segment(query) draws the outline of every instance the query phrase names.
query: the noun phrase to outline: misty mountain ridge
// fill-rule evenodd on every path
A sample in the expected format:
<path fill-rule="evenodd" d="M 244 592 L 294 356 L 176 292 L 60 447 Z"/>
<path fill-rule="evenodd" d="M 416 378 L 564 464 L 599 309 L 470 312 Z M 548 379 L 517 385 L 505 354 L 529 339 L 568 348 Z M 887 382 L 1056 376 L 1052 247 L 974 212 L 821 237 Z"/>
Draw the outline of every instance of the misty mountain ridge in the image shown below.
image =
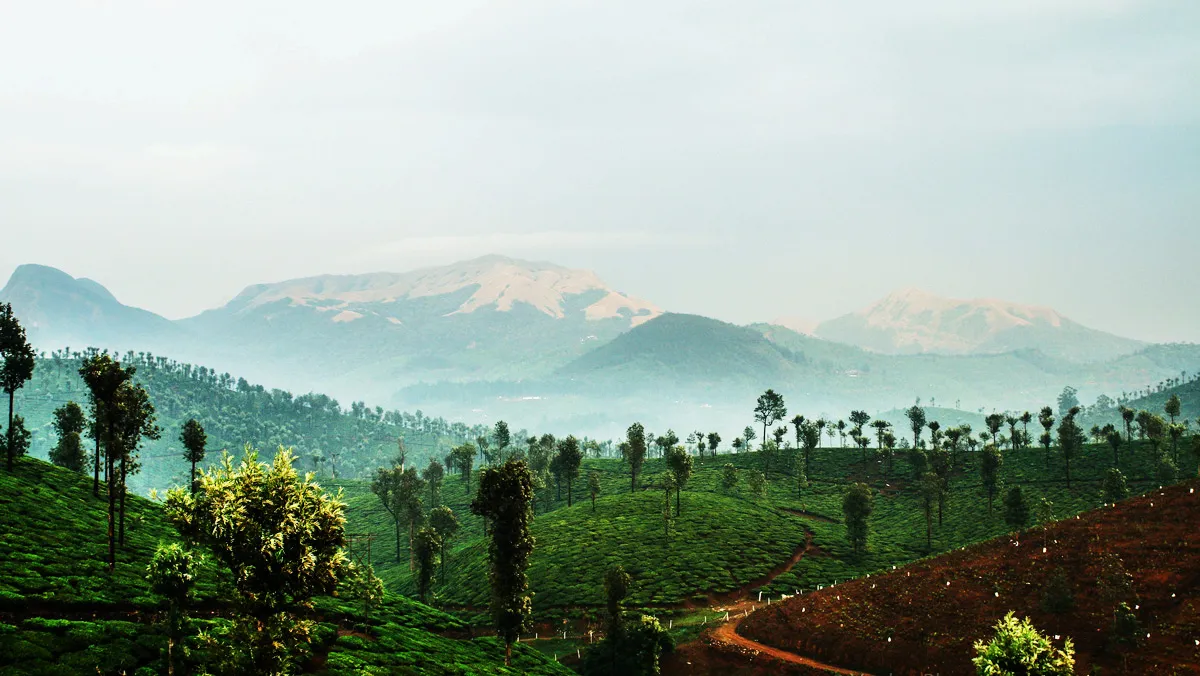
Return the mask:
<path fill-rule="evenodd" d="M 824 339 L 854 345 L 885 354 L 993 354 L 1019 350 L 1036 349 L 1049 356 L 1079 362 L 1104 361 L 1135 352 L 1147 344 L 1086 327 L 1047 307 L 1024 305 L 996 299 L 959 299 L 940 297 L 914 287 L 895 292 L 866 308 L 819 324 L 813 334 Z"/>

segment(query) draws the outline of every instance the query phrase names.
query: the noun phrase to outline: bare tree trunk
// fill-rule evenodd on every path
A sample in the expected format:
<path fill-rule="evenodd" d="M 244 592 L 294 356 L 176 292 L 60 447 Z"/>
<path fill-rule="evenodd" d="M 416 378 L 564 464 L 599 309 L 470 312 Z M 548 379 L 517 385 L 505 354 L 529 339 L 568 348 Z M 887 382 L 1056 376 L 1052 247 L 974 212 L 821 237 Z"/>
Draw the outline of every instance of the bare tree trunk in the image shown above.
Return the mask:
<path fill-rule="evenodd" d="M 94 461 L 94 474 L 93 493 L 94 497 L 98 497 L 99 495 L 100 459 L 100 444 L 99 433 L 97 430 L 97 435 L 95 440 Z"/>
<path fill-rule="evenodd" d="M 12 472 L 14 468 L 13 427 L 13 416 L 15 390 L 9 392 L 8 425 L 6 429 L 7 441 L 6 447 L 7 463 L 7 471 Z"/>
<path fill-rule="evenodd" d="M 122 548 L 125 544 L 125 516 L 126 492 L 127 462 L 125 457 L 122 457 L 120 464 L 119 522 L 119 543 Z"/>
<path fill-rule="evenodd" d="M 112 457 L 106 458 L 106 476 L 107 500 L 108 504 L 107 517 L 108 559 L 109 570 L 110 574 L 115 568 L 115 534 L 114 530 L 115 522 L 115 500 L 116 496 L 115 477 L 113 466 Z"/>

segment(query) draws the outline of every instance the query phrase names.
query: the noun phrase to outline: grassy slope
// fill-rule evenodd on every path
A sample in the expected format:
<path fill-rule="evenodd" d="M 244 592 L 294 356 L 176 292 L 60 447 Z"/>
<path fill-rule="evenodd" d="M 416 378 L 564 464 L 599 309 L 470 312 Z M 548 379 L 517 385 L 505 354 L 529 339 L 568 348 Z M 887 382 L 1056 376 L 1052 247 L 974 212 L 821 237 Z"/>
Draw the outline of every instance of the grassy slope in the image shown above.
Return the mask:
<path fill-rule="evenodd" d="M 103 567 L 104 502 L 91 497 L 89 480 L 33 459 L 22 459 L 14 475 L 0 470 L 0 585 L 0 675 L 15 676 L 19 674 L 160 673 L 166 671 L 159 655 L 166 642 L 156 626 L 148 623 L 157 607 L 142 576 L 154 547 L 175 537 L 155 503 L 132 497 L 129 513 L 141 521 L 128 532 L 128 547 L 120 554 L 115 573 L 111 577 Z M 390 596 L 383 605 L 364 616 L 358 606 L 324 598 L 318 605 L 322 619 L 318 654 L 327 653 L 327 674 L 393 673 L 566 673 L 534 651 L 519 647 L 517 666 L 509 672 L 502 668 L 503 647 L 494 639 L 460 640 L 437 633 L 466 631 L 461 621 L 401 597 Z M 201 602 L 217 608 L 217 573 L 210 567 L 202 572 L 197 591 Z M 338 634 L 339 627 L 365 633 L 369 638 Z"/>
<path fill-rule="evenodd" d="M 696 461 L 696 472 L 683 495 L 683 514 L 670 544 L 662 541 L 662 492 L 654 489 L 631 496 L 625 466 L 614 460 L 585 460 L 583 477 L 593 468 L 603 475 L 603 491 L 594 516 L 586 497 L 569 509 L 564 503 L 547 513 L 541 504 L 533 528 L 538 543 L 531 561 L 530 576 L 535 612 L 544 617 L 557 607 L 600 604 L 600 578 L 605 566 L 618 561 L 637 573 L 632 597 L 635 604 L 664 605 L 683 603 L 708 594 L 748 585 L 787 561 L 809 529 L 814 547 L 793 569 L 762 588 L 771 593 L 792 592 L 885 569 L 1005 533 L 1000 494 L 990 516 L 979 479 L 977 457 L 963 452 L 960 468 L 953 475 L 942 527 L 934 526 L 932 549 L 926 547 L 924 518 L 916 492 L 907 486 L 908 462 L 898 457 L 891 478 L 883 478 L 879 462 L 869 460 L 867 480 L 880 491 L 875 500 L 867 554 L 852 556 L 841 521 L 841 498 L 847 482 L 863 478 L 859 451 L 829 447 L 815 451 L 811 485 L 798 497 L 793 477 L 772 472 L 767 497 L 750 499 L 743 485 L 727 496 L 718 486 L 721 466 L 728 461 L 744 469 L 760 466 L 757 452 Z M 1022 484 L 1032 506 L 1047 496 L 1059 516 L 1072 515 L 1101 504 L 1100 480 L 1112 463 L 1108 446 L 1090 446 L 1073 464 L 1073 485 L 1068 491 L 1061 459 L 1055 454 L 1048 468 L 1042 448 L 1007 453 L 1001 477 L 1007 485 Z M 486 601 L 485 546 L 480 519 L 469 514 L 465 488 L 459 476 L 448 477 L 441 495 L 465 524 L 450 551 L 449 583 L 436 586 L 440 602 L 481 605 Z M 411 591 L 406 538 L 402 537 L 399 566 L 395 562 L 391 521 L 363 484 L 347 484 L 351 530 L 376 533 L 376 567 L 393 590 Z M 1139 447 L 1121 460 L 1134 492 L 1149 489 L 1149 450 Z M 652 481 L 663 469 L 661 459 L 647 462 L 645 477 Z M 831 519 L 805 518 L 787 510 L 804 510 Z"/>

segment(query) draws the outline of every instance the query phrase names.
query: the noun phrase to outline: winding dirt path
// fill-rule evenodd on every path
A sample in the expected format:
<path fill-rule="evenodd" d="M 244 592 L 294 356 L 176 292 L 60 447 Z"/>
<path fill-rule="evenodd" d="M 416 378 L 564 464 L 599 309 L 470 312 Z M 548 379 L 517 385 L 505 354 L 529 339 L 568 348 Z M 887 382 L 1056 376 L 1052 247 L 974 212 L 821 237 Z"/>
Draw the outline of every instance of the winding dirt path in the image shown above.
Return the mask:
<path fill-rule="evenodd" d="M 866 672 L 848 670 L 797 654 L 781 650 L 749 639 L 739 634 L 737 629 L 741 622 L 747 616 L 741 615 L 734 618 L 731 613 L 731 619 L 714 630 L 710 635 L 711 639 L 715 642 L 733 646 L 742 650 L 765 655 L 778 660 L 822 670 L 827 672 L 852 676 L 860 676 Z"/>

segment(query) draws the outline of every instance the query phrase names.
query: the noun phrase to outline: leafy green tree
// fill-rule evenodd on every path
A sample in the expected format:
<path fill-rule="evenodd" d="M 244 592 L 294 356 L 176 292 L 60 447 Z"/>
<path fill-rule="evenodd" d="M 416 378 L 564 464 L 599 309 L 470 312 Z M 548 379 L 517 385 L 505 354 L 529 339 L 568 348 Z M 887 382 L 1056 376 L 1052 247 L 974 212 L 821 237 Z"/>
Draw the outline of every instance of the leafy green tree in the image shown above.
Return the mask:
<path fill-rule="evenodd" d="M 1069 612 L 1074 608 L 1075 602 L 1074 592 L 1065 570 L 1059 565 L 1051 574 L 1043 593 L 1041 606 L 1044 611 L 1055 614 L 1064 614 Z"/>
<path fill-rule="evenodd" d="M 189 544 L 208 548 L 217 562 L 230 571 L 232 584 L 237 593 L 237 616 L 227 641 L 231 656 L 241 661 L 237 673 L 278 674 L 291 672 L 300 657 L 298 647 L 309 641 L 314 624 L 308 617 L 312 597 L 333 593 L 345 568 L 345 506 L 339 496 L 329 496 L 307 476 L 300 476 L 293 467 L 292 451 L 280 448 L 272 464 L 258 462 L 258 453 L 248 447 L 237 466 L 227 452 L 218 466 L 201 472 L 196 496 L 176 486 L 166 494 L 165 513 Z"/>
<path fill-rule="evenodd" d="M 454 465 L 465 480 L 467 493 L 470 494 L 470 480 L 473 470 L 473 466 L 475 449 L 471 444 L 467 443 L 454 448 L 451 452 L 451 456 L 454 461 Z"/>
<path fill-rule="evenodd" d="M 1116 467 L 1109 469 L 1105 476 L 1103 484 L 1103 498 L 1105 502 L 1114 504 L 1124 499 L 1128 496 L 1128 489 L 1126 479 L 1122 472 Z"/>
<path fill-rule="evenodd" d="M 732 491 L 736 486 L 738 482 L 738 472 L 736 467 L 731 463 L 727 463 L 722 467 L 721 482 L 722 488 L 726 491 Z"/>
<path fill-rule="evenodd" d="M 440 490 L 443 480 L 445 472 L 442 463 L 437 458 L 431 457 L 428 464 L 422 473 L 422 477 L 428 486 L 430 494 L 430 499 L 429 506 L 436 507 L 441 504 L 441 497 Z"/>
<path fill-rule="evenodd" d="M 196 483 L 196 464 L 202 462 L 205 456 L 207 441 L 207 435 L 201 423 L 192 417 L 183 425 L 179 439 L 185 449 L 184 459 L 190 463 L 190 479 L 189 484 L 191 492 L 195 493 Z"/>
<path fill-rule="evenodd" d="M 338 597 L 362 600 L 364 615 L 369 614 L 371 609 L 384 599 L 384 588 L 382 580 L 376 576 L 373 568 L 369 565 L 359 565 L 352 561 L 347 563 L 343 573 L 339 579 Z"/>
<path fill-rule="evenodd" d="M 573 436 L 569 436 L 558 442 L 558 453 L 556 457 L 562 478 L 567 482 L 568 506 L 572 506 L 572 482 L 579 477 L 583 455 L 578 440 Z"/>
<path fill-rule="evenodd" d="M 1170 423 L 1167 427 L 1167 433 L 1171 440 L 1172 454 L 1172 462 L 1178 465 L 1178 443 L 1183 436 L 1186 430 L 1185 424 L 1181 423 Z"/>
<path fill-rule="evenodd" d="M 988 444 L 983 451 L 980 468 L 982 482 L 988 497 L 988 511 L 991 515 L 994 498 L 999 486 L 999 471 L 1003 464 L 1003 455 L 997 446 Z"/>
<path fill-rule="evenodd" d="M 753 451 L 753 441 L 757 438 L 757 434 L 751 425 L 744 428 L 742 436 L 743 440 L 743 448 L 748 452 Z"/>
<path fill-rule="evenodd" d="M 1141 625 L 1135 613 L 1126 602 L 1119 602 L 1114 611 L 1114 617 L 1111 634 L 1116 642 L 1138 646 L 1141 641 L 1142 632 Z"/>
<path fill-rule="evenodd" d="M 378 468 L 370 486 L 371 490 L 379 499 L 384 508 L 392 518 L 395 532 L 395 553 L 397 564 L 401 561 L 400 545 L 401 537 L 401 524 L 404 520 L 405 506 L 401 499 L 400 488 L 404 470 L 398 463 L 389 468 Z"/>
<path fill-rule="evenodd" d="M 655 443 L 659 450 L 659 457 L 665 458 L 670 449 L 679 443 L 679 438 L 673 430 L 668 429 L 666 433 L 657 437 Z"/>
<path fill-rule="evenodd" d="M 97 442 L 93 488 L 93 495 L 99 497 L 99 484 L 101 455 L 99 451 L 102 445 L 104 449 L 104 472 L 110 500 L 115 496 L 113 462 L 118 454 L 111 448 L 115 421 L 119 414 L 116 410 L 116 392 L 121 386 L 131 380 L 136 370 L 134 367 L 123 367 L 107 353 L 100 353 L 83 360 L 78 372 L 88 388 Z"/>
<path fill-rule="evenodd" d="M 460 524 L 455 514 L 451 508 L 443 505 L 432 509 L 429 516 L 429 527 L 436 533 L 440 551 L 440 558 L 442 571 L 441 580 L 447 580 L 445 571 L 447 563 L 446 549 L 452 539 L 457 533 L 460 528 Z"/>
<path fill-rule="evenodd" d="M 1009 491 L 1005 499 L 1005 522 L 1014 530 L 1021 530 L 1027 526 L 1029 519 L 1029 508 L 1020 486 L 1013 486 Z"/>
<path fill-rule="evenodd" d="M 673 476 L 676 489 L 676 516 L 680 516 L 680 493 L 689 481 L 693 471 L 693 457 L 687 453 L 685 447 L 677 446 L 668 454 L 667 465 Z"/>
<path fill-rule="evenodd" d="M 415 551 L 414 542 L 417 529 L 425 516 L 422 497 L 425 487 L 425 482 L 419 475 L 415 467 L 409 467 L 402 470 L 398 480 L 397 497 L 402 519 L 407 523 L 409 544 L 410 562 L 410 572 L 415 570 Z"/>
<path fill-rule="evenodd" d="M 934 472 L 926 472 L 922 477 L 918 485 L 922 501 L 923 512 L 926 522 L 927 548 L 932 551 L 932 543 L 931 539 L 934 508 L 941 493 L 941 481 Z"/>
<path fill-rule="evenodd" d="M 1132 438 L 1131 434 L 1132 426 L 1136 417 L 1136 412 L 1132 409 L 1123 405 L 1119 409 L 1126 432 L 1126 442 L 1131 443 Z"/>
<path fill-rule="evenodd" d="M 1071 484 L 1071 460 L 1081 452 L 1084 444 L 1084 434 L 1082 429 L 1076 421 L 1076 417 L 1081 410 L 1077 407 L 1070 409 L 1060 421 L 1058 429 L 1058 440 L 1065 464 L 1067 488 L 1069 489 Z"/>
<path fill-rule="evenodd" d="M 1040 438 L 1045 450 L 1046 465 L 1048 469 L 1051 462 L 1050 456 L 1050 452 L 1052 440 L 1051 431 L 1056 421 L 1053 411 L 1049 406 L 1041 408 L 1038 417 L 1038 422 L 1043 427 L 1044 431 Z"/>
<path fill-rule="evenodd" d="M 856 555 L 866 548 L 868 532 L 868 519 L 873 510 L 873 494 L 869 486 L 864 483 L 857 483 L 847 489 L 843 496 L 842 507 L 847 530 L 847 536 Z"/>
<path fill-rule="evenodd" d="M 1113 452 L 1113 463 L 1114 467 L 1119 466 L 1119 450 L 1122 444 L 1122 437 L 1120 431 L 1116 429 L 1113 425 L 1107 424 L 1102 430 L 1103 438 L 1109 445 Z"/>
<path fill-rule="evenodd" d="M 718 448 L 721 441 L 721 437 L 719 433 L 713 432 L 707 435 L 709 453 L 715 457 L 717 453 Z"/>
<path fill-rule="evenodd" d="M 1071 676 L 1075 673 L 1073 644 L 1067 637 L 1062 650 L 1055 649 L 1048 638 L 1039 632 L 1028 618 L 1017 619 L 1011 611 L 996 624 L 994 637 L 987 643 L 979 641 L 973 645 L 977 655 L 972 661 L 976 666 L 978 676 Z"/>
<path fill-rule="evenodd" d="M 645 431 L 643 425 L 635 422 L 627 429 L 626 440 L 621 447 L 623 459 L 629 464 L 631 481 L 631 493 L 637 491 L 637 478 L 641 471 L 646 458 L 647 450 Z"/>
<path fill-rule="evenodd" d="M 765 476 L 760 470 L 752 469 L 747 472 L 747 485 L 752 495 L 756 497 L 762 497 L 765 493 L 767 485 L 767 481 Z"/>
<path fill-rule="evenodd" d="M 731 446 L 736 453 L 740 453 L 742 448 L 744 447 L 744 443 L 742 437 L 737 437 L 731 442 Z"/>
<path fill-rule="evenodd" d="M 918 448 L 920 445 L 920 438 L 926 424 L 926 415 L 924 410 L 919 405 L 915 405 L 906 410 L 906 416 L 910 423 L 910 427 L 913 432 L 913 448 Z"/>
<path fill-rule="evenodd" d="M 606 600 L 607 620 L 606 636 L 614 638 L 621 636 L 623 627 L 622 616 L 622 603 L 628 594 L 632 579 L 621 565 L 617 564 L 609 567 L 604 576 L 604 584 Z"/>
<path fill-rule="evenodd" d="M 494 464 L 494 455 L 491 450 L 490 441 L 486 435 L 481 435 L 476 438 L 476 446 L 480 454 L 481 463 Z"/>
<path fill-rule="evenodd" d="M 1159 458 L 1156 466 L 1155 475 L 1158 481 L 1164 484 L 1174 483 L 1178 477 L 1178 469 L 1170 457 L 1164 455 Z"/>
<path fill-rule="evenodd" d="M 168 605 L 167 630 L 168 642 L 168 674 L 175 674 L 175 663 L 174 650 L 183 640 L 185 634 L 186 606 L 191 597 L 195 583 L 196 571 L 200 562 L 193 553 L 177 544 L 158 546 L 147 568 L 147 579 L 151 586 L 151 591 L 165 600 Z"/>
<path fill-rule="evenodd" d="M 86 421 L 82 408 L 73 401 L 69 401 L 54 411 L 53 415 L 54 419 L 52 424 L 58 439 L 56 444 L 49 454 L 50 461 L 56 465 L 77 472 L 82 472 L 86 463 L 86 454 L 82 445 L 81 437 L 86 425 Z"/>
<path fill-rule="evenodd" d="M 870 423 L 875 430 L 876 433 L 877 449 L 882 449 L 884 445 L 884 436 L 892 426 L 891 422 L 881 419 L 877 419 Z"/>
<path fill-rule="evenodd" d="M 504 460 L 504 452 L 511 444 L 511 435 L 508 424 L 502 420 L 498 420 L 493 427 L 492 440 L 496 446 L 496 453 L 501 462 Z"/>
<path fill-rule="evenodd" d="M 30 446 L 31 433 L 26 427 L 24 419 L 21 415 L 17 414 L 13 418 L 6 434 L 0 438 L 0 448 L 9 458 L 18 458 L 26 455 Z"/>
<path fill-rule="evenodd" d="M 115 549 L 117 544 L 124 546 L 127 477 L 137 471 L 140 466 L 135 458 L 143 439 L 160 439 L 161 430 L 156 424 L 156 412 L 143 385 L 125 381 L 117 389 L 107 413 L 108 435 L 106 449 L 110 454 L 109 466 L 110 470 L 108 503 L 109 507 L 109 570 L 115 568 Z M 113 477 L 114 459 L 119 465 L 119 474 Z M 113 532 L 114 519 L 118 529 L 115 538 Z"/>
<path fill-rule="evenodd" d="M 1164 405 L 1164 411 L 1168 416 L 1171 424 L 1175 423 L 1181 412 L 1181 401 L 1178 394 L 1172 394 Z"/>
<path fill-rule="evenodd" d="M 417 564 L 416 584 L 419 597 L 422 603 L 428 603 L 429 592 L 434 579 L 435 565 L 435 556 L 441 547 L 436 531 L 430 528 L 423 527 L 417 530 L 414 541 L 414 546 Z"/>
<path fill-rule="evenodd" d="M 754 411 L 755 420 L 763 425 L 763 442 L 765 445 L 767 438 L 767 427 L 784 418 L 787 413 L 787 409 L 783 397 L 772 389 L 768 389 L 758 397 Z"/>
<path fill-rule="evenodd" d="M 588 488 L 591 500 L 593 513 L 595 510 L 595 502 L 597 497 L 601 491 L 601 476 L 599 472 L 595 470 L 591 470 L 588 475 Z"/>
<path fill-rule="evenodd" d="M 1080 407 L 1080 402 L 1077 395 L 1079 391 L 1075 388 L 1067 385 L 1057 397 L 1058 413 L 1060 417 L 1065 417 L 1071 409 Z"/>
<path fill-rule="evenodd" d="M 818 447 L 820 443 L 821 431 L 817 425 L 811 421 L 806 421 L 801 428 L 801 436 L 800 440 L 803 456 L 803 472 L 806 477 L 810 474 L 811 457 L 814 449 Z"/>
<path fill-rule="evenodd" d="M 991 442 L 999 447 L 999 432 L 1005 422 L 1005 415 L 997 413 L 993 413 L 985 416 L 985 424 L 987 427 L 991 438 Z"/>
<path fill-rule="evenodd" d="M 0 370 L 0 387 L 8 397 L 8 423 L 6 435 L 6 459 L 8 472 L 13 472 L 16 450 L 20 447 L 15 438 L 14 419 L 14 404 L 15 392 L 32 378 L 36 362 L 34 349 L 27 340 L 25 330 L 14 314 L 10 303 L 0 303 L 0 356 L 3 360 Z"/>
<path fill-rule="evenodd" d="M 511 648 L 522 630 L 526 628 L 531 610 L 531 599 L 528 593 L 528 580 L 526 572 L 535 541 L 530 531 L 532 491 L 530 471 L 524 461 L 511 460 L 502 466 L 489 468 L 481 475 L 478 494 L 471 505 L 472 512 L 484 518 L 488 540 L 489 578 L 491 590 L 491 610 L 496 629 L 506 646 L 505 665 L 511 667 Z"/>

